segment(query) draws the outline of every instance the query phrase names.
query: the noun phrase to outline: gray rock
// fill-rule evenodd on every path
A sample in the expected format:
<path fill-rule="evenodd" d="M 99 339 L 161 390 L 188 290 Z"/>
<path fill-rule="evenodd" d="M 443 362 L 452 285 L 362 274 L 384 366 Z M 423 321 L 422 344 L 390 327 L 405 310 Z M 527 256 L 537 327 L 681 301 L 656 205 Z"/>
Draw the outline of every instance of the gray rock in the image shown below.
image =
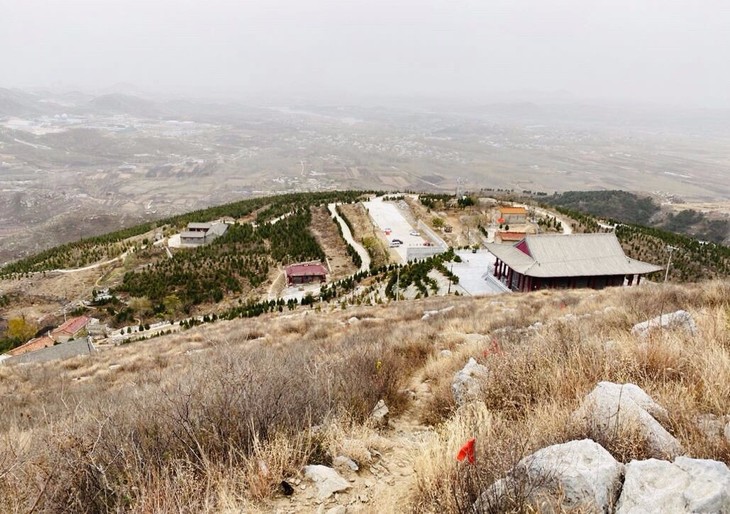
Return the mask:
<path fill-rule="evenodd" d="M 452 352 L 450 350 L 446 349 L 442 350 L 441 350 L 439 355 L 444 358 L 448 358 L 452 356 Z"/>
<path fill-rule="evenodd" d="M 488 377 L 488 370 L 485 366 L 478 364 L 474 358 L 470 358 L 464 368 L 456 373 L 452 382 L 452 392 L 457 406 L 461 406 L 478 397 L 481 390 L 481 381 Z"/>
<path fill-rule="evenodd" d="M 475 510 L 480 512 L 491 504 L 512 491 L 522 491 L 528 495 L 527 499 L 541 511 L 555 507 L 556 500 L 561 499 L 560 508 L 571 511 L 575 509 L 588 512 L 610 512 L 616 504 L 624 471 L 624 465 L 618 462 L 600 445 L 589 439 L 585 439 L 552 446 L 544 448 L 521 460 L 508 476 L 492 485 L 478 500 Z"/>
<path fill-rule="evenodd" d="M 345 456 L 341 455 L 336 457 L 333 461 L 333 465 L 336 469 L 346 471 L 358 471 L 359 467 L 356 462 Z"/>
<path fill-rule="evenodd" d="M 730 415 L 723 416 L 719 416 L 712 414 L 705 414 L 697 417 L 695 421 L 697 426 L 706 437 L 710 439 L 717 439 L 725 437 L 730 443 L 730 419 Z"/>
<path fill-rule="evenodd" d="M 609 437 L 618 431 L 635 429 L 646 439 L 651 449 L 657 456 L 672 457 L 682 454 L 683 450 L 680 444 L 655 418 L 667 420 L 667 412 L 639 387 L 633 384 L 617 384 L 609 382 L 600 382 L 594 390 L 586 396 L 580 407 L 574 414 L 574 419 L 586 424 L 592 437 L 601 438 Z"/>
<path fill-rule="evenodd" d="M 438 310 L 434 310 L 424 311 L 424 313 L 421 319 L 426 320 L 436 315 L 443 314 L 449 312 L 454 309 L 454 306 L 449 306 Z"/>
<path fill-rule="evenodd" d="M 649 320 L 636 324 L 632 329 L 633 335 L 643 336 L 649 333 L 652 329 L 661 328 L 678 328 L 684 330 L 693 336 L 697 331 L 695 322 L 690 313 L 683 310 L 679 310 L 675 312 L 661 315 Z"/>
<path fill-rule="evenodd" d="M 626 465 L 626 474 L 623 488 L 616 510 L 616 514 L 636 514 L 648 512 L 677 513 L 730 513 L 730 470 L 723 462 L 678 457 L 673 463 L 666 461 L 651 459 L 643 461 L 633 461 Z"/>
<path fill-rule="evenodd" d="M 360 322 L 359 318 L 358 318 L 354 316 L 352 317 L 351 317 L 347 320 L 348 324 L 355 324 Z"/>
<path fill-rule="evenodd" d="M 370 418 L 376 427 L 386 427 L 388 424 L 389 410 L 385 402 L 381 398 L 373 409 L 371 413 Z"/>
<path fill-rule="evenodd" d="M 319 500 L 324 500 L 330 497 L 337 492 L 343 491 L 351 487 L 349 482 L 341 476 L 332 468 L 320 465 L 309 465 L 304 467 L 304 476 L 314 482 L 318 492 L 317 496 Z"/>
<path fill-rule="evenodd" d="M 470 333 L 466 334 L 463 334 L 463 338 L 462 342 L 465 344 L 477 344 L 485 342 L 483 341 L 488 341 L 488 339 L 485 335 L 478 333 Z"/>

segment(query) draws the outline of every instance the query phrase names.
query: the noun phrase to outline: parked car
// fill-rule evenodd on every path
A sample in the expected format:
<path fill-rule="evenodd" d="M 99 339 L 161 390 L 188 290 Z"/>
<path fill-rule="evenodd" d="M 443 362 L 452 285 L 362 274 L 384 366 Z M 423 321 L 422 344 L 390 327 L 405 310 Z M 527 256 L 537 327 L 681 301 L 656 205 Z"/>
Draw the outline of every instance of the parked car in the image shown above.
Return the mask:
<path fill-rule="evenodd" d="M 400 245 L 403 244 L 403 241 L 399 239 L 394 239 L 390 242 L 395 243 L 396 243 Z"/>
<path fill-rule="evenodd" d="M 416 230 L 412 230 L 411 232 L 410 230 L 410 235 L 413 236 L 418 236 L 421 234 Z"/>
<path fill-rule="evenodd" d="M 391 241 L 389 245 L 391 248 L 400 247 L 402 243 L 394 241 Z"/>
<path fill-rule="evenodd" d="M 392 231 L 391 230 L 390 228 L 386 228 L 385 227 L 384 232 L 386 235 L 390 235 Z"/>

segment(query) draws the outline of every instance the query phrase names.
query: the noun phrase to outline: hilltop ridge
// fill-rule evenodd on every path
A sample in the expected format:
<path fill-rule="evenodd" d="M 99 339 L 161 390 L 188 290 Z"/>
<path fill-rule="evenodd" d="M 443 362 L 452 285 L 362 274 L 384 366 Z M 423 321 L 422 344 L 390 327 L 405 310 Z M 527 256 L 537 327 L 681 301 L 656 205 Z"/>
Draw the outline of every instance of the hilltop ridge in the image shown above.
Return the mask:
<path fill-rule="evenodd" d="M 22 510 L 35 502 L 43 511 L 176 511 L 181 504 L 194 511 L 316 512 L 336 508 L 341 512 L 463 512 L 494 482 L 507 474 L 520 458 L 552 444 L 592 437 L 620 463 L 650 457 L 669 458 L 632 429 L 602 436 L 574 419 L 573 412 L 600 381 L 637 384 L 667 411 L 661 423 L 689 457 L 730 462 L 730 441 L 701 420 L 720 420 L 730 412 L 730 292 L 726 281 L 697 284 L 602 290 L 551 291 L 480 298 L 438 297 L 373 306 L 313 307 L 295 313 L 269 313 L 253 319 L 219 321 L 175 334 L 53 364 L 0 367 L 0 396 L 4 402 L 1 495 L 2 510 Z M 653 332 L 647 339 L 630 330 L 635 323 L 682 308 L 695 319 L 695 333 L 677 327 Z M 486 370 L 468 403 L 460 406 L 452 392 L 454 376 L 471 357 Z M 340 492 L 325 496 L 303 471 L 307 465 L 334 466 L 346 480 Z M 460 446 L 476 437 L 476 463 L 455 461 Z M 510 511 L 526 509 L 532 500 L 517 491 L 509 497 Z M 370 415 L 380 399 L 390 411 L 384 422 Z M 562 497 L 556 493 L 545 501 L 559 506 Z"/>

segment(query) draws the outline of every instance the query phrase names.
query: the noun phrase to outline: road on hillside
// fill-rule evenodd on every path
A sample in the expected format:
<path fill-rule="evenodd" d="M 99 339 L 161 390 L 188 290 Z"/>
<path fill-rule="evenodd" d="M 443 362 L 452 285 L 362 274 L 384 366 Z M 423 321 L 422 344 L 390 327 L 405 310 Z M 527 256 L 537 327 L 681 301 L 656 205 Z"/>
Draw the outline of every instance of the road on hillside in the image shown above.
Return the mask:
<path fill-rule="evenodd" d="M 95 269 L 105 265 L 113 263 L 117 261 L 122 260 L 123 261 L 131 250 L 130 250 L 114 258 L 106 261 L 100 262 L 94 264 L 79 268 L 69 269 L 58 269 L 50 270 L 49 273 L 55 272 L 64 274 L 80 272 Z"/>
<path fill-rule="evenodd" d="M 328 205 L 328 209 L 330 212 L 336 219 L 342 229 L 343 236 L 346 242 L 352 246 L 361 258 L 361 262 L 360 271 L 366 271 L 370 269 L 371 260 L 369 254 L 365 248 L 355 240 L 348 226 L 342 218 L 337 212 L 336 207 L 337 203 L 332 203 Z"/>

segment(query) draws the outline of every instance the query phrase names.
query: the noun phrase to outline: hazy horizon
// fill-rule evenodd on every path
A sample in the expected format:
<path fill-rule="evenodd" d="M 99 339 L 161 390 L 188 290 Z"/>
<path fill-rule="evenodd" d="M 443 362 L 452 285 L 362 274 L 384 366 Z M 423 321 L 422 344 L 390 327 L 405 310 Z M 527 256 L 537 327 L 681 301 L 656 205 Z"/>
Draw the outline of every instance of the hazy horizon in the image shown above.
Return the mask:
<path fill-rule="evenodd" d="M 730 9 L 717 2 L 661 1 L 579 1 L 499 0 L 488 3 L 469 0 L 341 1 L 336 0 L 245 2 L 143 1 L 79 0 L 55 2 L 0 0 L 0 31 L 2 87 L 73 89 L 100 89 L 125 82 L 146 91 L 187 95 L 243 97 L 434 97 L 477 102 L 527 92 L 570 99 L 663 104 L 692 107 L 730 107 L 730 70 L 721 51 L 730 46 Z"/>

